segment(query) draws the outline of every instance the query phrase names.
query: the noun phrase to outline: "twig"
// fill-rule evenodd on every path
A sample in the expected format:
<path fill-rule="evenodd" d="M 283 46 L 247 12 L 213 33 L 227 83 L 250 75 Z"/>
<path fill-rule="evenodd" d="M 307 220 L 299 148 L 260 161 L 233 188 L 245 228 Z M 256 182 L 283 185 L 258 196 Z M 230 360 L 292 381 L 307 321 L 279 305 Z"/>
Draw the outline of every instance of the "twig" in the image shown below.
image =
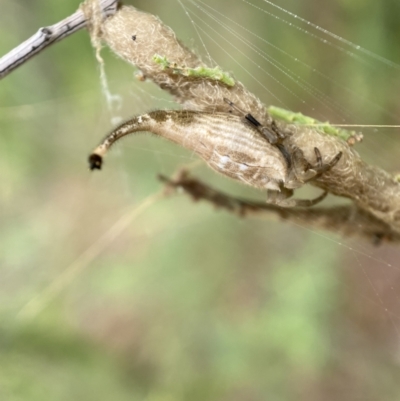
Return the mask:
<path fill-rule="evenodd" d="M 15 69 L 49 46 L 65 38 L 79 30 L 87 26 L 88 19 L 83 9 L 81 8 L 72 15 L 53 25 L 40 28 L 37 33 L 2 57 L 0 60 L 0 80 Z M 118 0 L 99 0 L 99 6 L 105 18 L 116 13 L 118 6 Z"/>
<path fill-rule="evenodd" d="M 365 239 L 378 245 L 382 242 L 400 243 L 400 237 L 398 233 L 391 230 L 389 226 L 368 213 L 352 205 L 306 208 L 285 208 L 257 201 L 253 201 L 235 197 L 224 193 L 211 187 L 199 180 L 190 176 L 186 170 L 180 170 L 172 179 L 159 174 L 159 178 L 166 186 L 166 194 L 170 195 L 172 191 L 181 190 L 195 201 L 204 200 L 221 209 L 242 217 L 265 217 L 270 219 L 276 217 L 282 220 L 304 226 L 310 229 L 329 231 L 347 237 L 356 237 Z"/>

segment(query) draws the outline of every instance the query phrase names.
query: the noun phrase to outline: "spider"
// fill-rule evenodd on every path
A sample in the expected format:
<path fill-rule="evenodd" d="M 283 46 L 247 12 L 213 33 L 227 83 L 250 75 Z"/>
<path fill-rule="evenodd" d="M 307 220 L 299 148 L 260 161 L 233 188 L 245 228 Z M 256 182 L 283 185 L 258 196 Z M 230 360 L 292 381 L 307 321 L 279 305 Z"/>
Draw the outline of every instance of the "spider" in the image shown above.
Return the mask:
<path fill-rule="evenodd" d="M 314 148 L 317 164 L 314 166 L 307 162 L 302 152 L 299 148 L 295 147 L 291 154 L 282 142 L 289 136 L 279 129 L 273 119 L 269 128 L 263 125 L 250 113 L 245 112 L 228 99 L 223 97 L 223 100 L 245 118 L 246 122 L 254 126 L 269 143 L 276 146 L 285 158 L 290 173 L 288 182 L 278 191 L 268 191 L 267 203 L 275 204 L 284 207 L 293 207 L 295 206 L 308 207 L 312 206 L 322 201 L 327 195 L 326 190 L 319 196 L 311 200 L 289 199 L 293 194 L 293 189 L 297 188 L 309 181 L 318 177 L 336 165 L 342 156 L 342 152 L 339 152 L 328 164 L 323 164 L 322 156 L 318 148 Z"/>
<path fill-rule="evenodd" d="M 303 206 L 301 207 L 313 206 L 325 198 L 326 192 L 314 199 L 310 200 L 289 199 L 293 194 L 293 190 L 300 187 L 305 183 L 329 170 L 338 162 L 343 154 L 339 153 L 328 163 L 324 164 L 319 150 L 315 147 L 316 165 L 312 165 L 307 161 L 299 148 L 292 146 L 288 149 L 283 143 L 287 136 L 273 123 L 270 128 L 264 126 L 249 113 L 244 112 L 228 100 L 224 100 L 241 115 L 219 112 L 205 112 L 189 110 L 157 110 L 131 119 L 116 128 L 97 146 L 89 157 L 89 166 L 91 170 L 101 169 L 103 157 L 111 146 L 121 138 L 131 133 L 147 131 L 168 139 L 192 151 L 202 158 L 213 169 L 226 176 L 256 188 L 267 190 L 267 202 L 284 207 Z"/>

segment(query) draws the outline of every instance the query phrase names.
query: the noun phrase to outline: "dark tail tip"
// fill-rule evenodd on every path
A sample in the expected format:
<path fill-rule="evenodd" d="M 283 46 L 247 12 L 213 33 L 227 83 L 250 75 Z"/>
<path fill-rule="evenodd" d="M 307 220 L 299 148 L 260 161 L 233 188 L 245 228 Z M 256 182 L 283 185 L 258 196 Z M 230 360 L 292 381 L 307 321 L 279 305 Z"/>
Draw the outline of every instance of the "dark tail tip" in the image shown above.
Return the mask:
<path fill-rule="evenodd" d="M 90 170 L 101 169 L 102 165 L 102 157 L 99 155 L 95 153 L 94 153 L 90 155 L 88 159 L 89 165 Z"/>

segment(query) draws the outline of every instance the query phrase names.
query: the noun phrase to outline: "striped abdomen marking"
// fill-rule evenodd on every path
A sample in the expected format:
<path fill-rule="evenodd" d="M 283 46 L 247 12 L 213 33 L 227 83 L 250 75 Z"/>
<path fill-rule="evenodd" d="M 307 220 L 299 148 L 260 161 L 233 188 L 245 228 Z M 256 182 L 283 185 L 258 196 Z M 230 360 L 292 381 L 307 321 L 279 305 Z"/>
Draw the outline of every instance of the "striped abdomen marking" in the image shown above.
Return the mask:
<path fill-rule="evenodd" d="M 185 110 L 164 111 L 160 110 L 136 117 L 122 124 L 109 134 L 90 156 L 89 161 L 91 169 L 101 168 L 102 158 L 113 143 L 128 134 L 137 132 L 148 131 L 168 139 L 194 152 L 207 162 L 210 167 L 224 175 L 247 184 L 258 188 L 279 189 L 279 183 L 285 182 L 287 175 L 287 163 L 278 148 L 268 143 L 253 126 L 243 121 L 239 116 L 223 113 L 200 112 Z"/>

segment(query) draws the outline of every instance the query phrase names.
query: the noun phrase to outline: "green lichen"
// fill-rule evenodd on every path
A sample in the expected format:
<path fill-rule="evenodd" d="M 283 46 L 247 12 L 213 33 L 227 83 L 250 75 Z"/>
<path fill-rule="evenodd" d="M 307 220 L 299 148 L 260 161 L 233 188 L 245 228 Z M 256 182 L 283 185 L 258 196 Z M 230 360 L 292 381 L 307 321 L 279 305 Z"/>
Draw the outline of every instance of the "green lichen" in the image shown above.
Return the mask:
<path fill-rule="evenodd" d="M 214 68 L 209 68 L 205 66 L 200 66 L 195 68 L 191 68 L 183 66 L 179 66 L 175 63 L 170 62 L 166 57 L 157 54 L 153 56 L 153 60 L 158 64 L 165 70 L 170 70 L 174 74 L 182 75 L 188 77 L 200 78 L 209 79 L 221 82 L 228 86 L 234 86 L 235 82 L 229 73 L 222 71 L 218 66 Z"/>
<path fill-rule="evenodd" d="M 301 113 L 296 113 L 280 108 L 271 105 L 268 109 L 269 114 L 274 118 L 280 119 L 286 122 L 291 123 L 295 123 L 309 126 L 317 128 L 320 131 L 325 134 L 335 136 L 340 138 L 346 141 L 352 145 L 362 140 L 362 134 L 355 131 L 348 130 L 333 126 L 328 122 L 321 122 L 313 118 L 306 116 Z"/>

